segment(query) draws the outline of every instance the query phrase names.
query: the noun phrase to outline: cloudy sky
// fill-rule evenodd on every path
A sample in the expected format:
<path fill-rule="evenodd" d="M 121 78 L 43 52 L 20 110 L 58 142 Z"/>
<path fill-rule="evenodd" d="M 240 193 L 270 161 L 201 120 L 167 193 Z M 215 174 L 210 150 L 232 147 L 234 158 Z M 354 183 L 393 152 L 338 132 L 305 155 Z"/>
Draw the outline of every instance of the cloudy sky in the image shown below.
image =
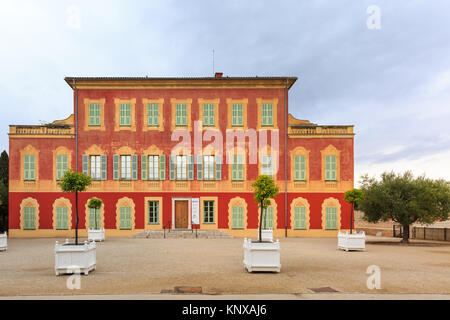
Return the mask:
<path fill-rule="evenodd" d="M 0 5 L 0 150 L 8 149 L 8 124 L 37 124 L 67 117 L 73 110 L 72 91 L 63 80 L 65 76 L 209 76 L 213 75 L 212 50 L 215 50 L 215 71 L 221 71 L 226 76 L 296 76 L 300 78 L 290 91 L 290 112 L 296 117 L 320 124 L 355 124 L 355 180 L 364 172 L 375 176 L 386 170 L 404 171 L 408 169 L 435 178 L 441 177 L 450 180 L 450 18 L 450 2 L 445 0 L 356 1 L 352 0 L 306 1 L 219 0 L 141 1 L 31 1 L 1 0 Z"/>

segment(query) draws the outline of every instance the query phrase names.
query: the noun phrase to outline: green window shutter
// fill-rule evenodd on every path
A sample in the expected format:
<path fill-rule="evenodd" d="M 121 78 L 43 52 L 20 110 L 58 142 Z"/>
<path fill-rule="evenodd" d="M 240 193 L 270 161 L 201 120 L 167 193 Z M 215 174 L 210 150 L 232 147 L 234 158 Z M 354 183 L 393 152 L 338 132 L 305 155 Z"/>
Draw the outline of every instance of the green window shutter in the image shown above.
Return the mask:
<path fill-rule="evenodd" d="M 187 125 L 187 105 L 185 104 L 180 103 L 176 104 L 176 125 L 180 125 L 183 126 Z"/>
<path fill-rule="evenodd" d="M 210 104 L 209 109 L 210 107 L 209 116 L 209 125 L 214 126 L 215 122 L 214 104 Z"/>
<path fill-rule="evenodd" d="M 82 170 L 83 174 L 87 175 L 91 175 L 89 173 L 89 156 L 87 155 L 82 155 Z"/>
<path fill-rule="evenodd" d="M 36 177 L 35 170 L 35 157 L 34 155 L 30 155 L 29 157 L 30 161 L 29 164 L 30 162 L 30 172 L 29 177 L 30 175 L 30 180 L 35 180 L 35 175 Z"/>
<path fill-rule="evenodd" d="M 174 155 L 170 155 L 169 158 L 169 179 L 171 180 L 175 180 L 175 164 L 176 156 Z"/>
<path fill-rule="evenodd" d="M 243 207 L 239 207 L 232 207 L 232 229 L 243 229 Z"/>
<path fill-rule="evenodd" d="M 34 230 L 35 228 L 35 218 L 36 220 L 35 213 L 35 208 L 33 207 L 24 207 L 24 229 L 30 230 Z"/>
<path fill-rule="evenodd" d="M 238 218 L 237 216 L 238 214 L 238 207 L 234 207 L 233 205 L 232 210 L 232 229 L 236 229 L 237 228 L 238 220 L 237 222 Z"/>
<path fill-rule="evenodd" d="M 100 104 L 89 104 L 89 126 L 99 126 L 100 124 Z"/>
<path fill-rule="evenodd" d="M 107 155 L 101 155 L 101 180 L 107 180 Z"/>
<path fill-rule="evenodd" d="M 159 122 L 159 104 L 154 104 L 153 115 L 153 124 L 154 126 L 158 126 Z"/>
<path fill-rule="evenodd" d="M 294 179 L 297 180 L 306 180 L 306 178 L 305 156 L 303 155 L 298 155 L 294 156 Z"/>
<path fill-rule="evenodd" d="M 62 207 L 57 207 L 56 210 L 56 229 L 62 229 Z"/>
<path fill-rule="evenodd" d="M 326 229 L 333 230 L 337 229 L 337 208 L 335 207 L 327 207 L 326 210 Z"/>
<path fill-rule="evenodd" d="M 239 228 L 242 229 L 244 228 L 244 209 L 243 207 L 239 207 L 238 214 L 239 212 Z"/>
<path fill-rule="evenodd" d="M 66 207 L 57 207 L 56 223 L 56 229 L 61 230 L 67 230 L 68 228 L 68 208 Z"/>
<path fill-rule="evenodd" d="M 133 155 L 131 156 L 132 162 L 132 180 L 137 180 L 138 178 L 138 157 L 137 155 Z"/>
<path fill-rule="evenodd" d="M 119 180 L 119 155 L 113 155 L 113 180 Z"/>
<path fill-rule="evenodd" d="M 165 180 L 166 166 L 166 159 L 165 155 L 160 155 L 160 165 L 159 170 L 160 170 L 159 174 L 160 176 L 160 180 Z"/>
<path fill-rule="evenodd" d="M 267 210 L 268 227 L 268 229 L 272 229 L 274 228 L 273 225 L 273 207 L 268 207 Z"/>
<path fill-rule="evenodd" d="M 89 229 L 94 229 L 95 227 L 95 213 L 93 208 L 89 208 Z"/>
<path fill-rule="evenodd" d="M 337 169 L 336 156 L 334 155 L 332 156 L 331 157 L 331 178 L 332 180 L 336 180 L 337 178 Z"/>
<path fill-rule="evenodd" d="M 124 229 L 125 225 L 125 217 L 126 211 L 125 207 L 120 207 L 120 229 Z"/>
<path fill-rule="evenodd" d="M 187 159 L 188 173 L 188 180 L 194 180 L 194 157 L 193 155 L 189 155 Z"/>
<path fill-rule="evenodd" d="M 180 105 L 178 104 L 176 104 L 176 125 L 180 125 L 181 123 L 180 109 Z"/>
<path fill-rule="evenodd" d="M 334 155 L 326 155 L 325 158 L 325 180 L 336 180 L 337 175 L 336 156 Z"/>
<path fill-rule="evenodd" d="M 294 226 L 295 229 L 306 229 L 306 208 L 304 207 L 295 207 Z"/>
<path fill-rule="evenodd" d="M 221 180 L 222 166 L 222 155 L 216 155 L 215 158 L 215 175 L 216 175 L 215 179 L 217 180 Z"/>
<path fill-rule="evenodd" d="M 238 165 L 237 160 L 237 155 L 235 155 L 233 156 L 232 171 L 232 180 L 237 180 L 237 176 L 238 172 L 237 174 L 238 168 L 237 170 Z"/>
<path fill-rule="evenodd" d="M 265 126 L 269 126 L 273 125 L 273 105 L 269 103 L 270 104 L 262 104 L 262 125 Z"/>
<path fill-rule="evenodd" d="M 243 126 L 243 105 L 241 104 L 232 104 L 232 126 Z"/>
<path fill-rule="evenodd" d="M 120 104 L 119 109 L 120 107 L 120 125 L 123 126 L 130 126 L 131 124 L 131 104 Z"/>
<path fill-rule="evenodd" d="M 203 104 L 203 124 L 204 126 L 208 126 L 210 125 L 209 122 L 209 105 L 207 104 Z"/>
<path fill-rule="evenodd" d="M 159 104 L 152 103 L 147 105 L 148 124 L 148 126 L 158 126 L 159 120 Z"/>
<path fill-rule="evenodd" d="M 197 180 L 202 180 L 203 178 L 203 159 L 202 155 L 198 155 L 197 158 Z"/>
<path fill-rule="evenodd" d="M 61 227 L 65 230 L 69 229 L 68 228 L 68 209 L 67 207 L 63 207 L 62 210 L 62 220 Z"/>
<path fill-rule="evenodd" d="M 68 168 L 68 156 L 66 155 L 57 155 L 56 158 L 56 179 L 59 180 L 63 177 Z"/>
<path fill-rule="evenodd" d="M 147 155 L 141 155 L 141 180 L 147 180 Z"/>
<path fill-rule="evenodd" d="M 28 180 L 30 179 L 29 174 L 30 176 L 29 167 L 29 157 L 28 155 L 24 155 L 24 180 Z"/>
<path fill-rule="evenodd" d="M 120 229 L 128 230 L 131 229 L 131 207 L 121 207 L 120 210 Z"/>

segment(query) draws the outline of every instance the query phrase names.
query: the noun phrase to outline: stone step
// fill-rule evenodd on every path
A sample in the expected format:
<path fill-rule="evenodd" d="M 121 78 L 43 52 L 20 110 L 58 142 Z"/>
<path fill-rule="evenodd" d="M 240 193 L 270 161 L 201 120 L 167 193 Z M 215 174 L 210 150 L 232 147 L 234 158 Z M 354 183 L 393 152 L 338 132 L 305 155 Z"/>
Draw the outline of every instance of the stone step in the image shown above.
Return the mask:
<path fill-rule="evenodd" d="M 190 230 L 173 230 L 169 231 L 165 231 L 165 237 L 171 239 L 199 238 L 206 239 L 218 239 L 233 238 L 232 236 L 222 231 L 218 230 L 198 230 L 193 232 Z M 131 236 L 133 238 L 149 238 L 151 239 L 164 238 L 164 230 L 145 230 L 147 231 L 142 231 Z"/>

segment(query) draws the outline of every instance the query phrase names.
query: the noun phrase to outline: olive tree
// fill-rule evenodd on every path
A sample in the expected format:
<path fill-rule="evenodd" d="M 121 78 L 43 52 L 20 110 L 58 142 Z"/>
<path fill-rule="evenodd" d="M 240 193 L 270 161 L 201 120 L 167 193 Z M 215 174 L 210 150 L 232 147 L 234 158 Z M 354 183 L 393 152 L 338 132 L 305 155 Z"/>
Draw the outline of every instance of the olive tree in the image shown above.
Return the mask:
<path fill-rule="evenodd" d="M 270 205 L 270 199 L 275 197 L 279 194 L 279 189 L 277 185 L 276 185 L 271 177 L 267 175 L 260 175 L 256 181 L 252 185 L 254 188 L 254 197 L 255 201 L 259 204 L 260 210 L 259 237 L 259 241 L 262 241 L 261 233 L 262 228 L 264 208 Z"/>
<path fill-rule="evenodd" d="M 409 239 L 409 226 L 416 222 L 419 223 L 430 224 L 439 219 L 447 220 L 449 216 L 450 206 L 450 182 L 442 179 L 434 180 L 421 176 L 414 178 L 411 172 L 409 171 L 402 174 L 396 174 L 393 172 L 386 172 L 381 175 L 381 180 L 371 178 L 366 175 L 362 176 L 360 183 L 365 196 L 358 206 L 364 213 L 364 220 L 374 223 L 381 221 L 387 221 L 389 218 L 403 226 L 403 243 L 408 243 Z"/>

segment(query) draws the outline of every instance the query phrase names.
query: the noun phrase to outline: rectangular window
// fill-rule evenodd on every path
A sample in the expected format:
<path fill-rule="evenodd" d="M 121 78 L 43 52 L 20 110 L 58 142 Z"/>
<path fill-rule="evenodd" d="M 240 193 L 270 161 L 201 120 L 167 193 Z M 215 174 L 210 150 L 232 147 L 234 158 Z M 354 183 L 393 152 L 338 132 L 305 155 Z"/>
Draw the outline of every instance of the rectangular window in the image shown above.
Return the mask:
<path fill-rule="evenodd" d="M 243 104 L 232 104 L 232 126 L 243 126 Z"/>
<path fill-rule="evenodd" d="M 262 126 L 272 126 L 273 124 L 273 105 L 270 103 L 263 103 L 262 106 Z"/>
<path fill-rule="evenodd" d="M 24 180 L 35 180 L 35 155 L 24 155 Z"/>
<path fill-rule="evenodd" d="M 35 228 L 35 208 L 33 207 L 24 207 L 24 223 L 23 228 L 26 230 L 34 230 Z"/>
<path fill-rule="evenodd" d="M 187 178 L 187 156 L 176 156 L 176 179 L 179 180 L 186 180 Z"/>
<path fill-rule="evenodd" d="M 89 228 L 97 230 L 101 228 L 100 217 L 100 209 L 89 208 Z"/>
<path fill-rule="evenodd" d="M 120 207 L 120 229 L 123 230 L 131 230 L 131 207 Z"/>
<path fill-rule="evenodd" d="M 232 229 L 244 229 L 244 212 L 243 210 L 244 208 L 240 206 L 233 206 L 232 209 Z"/>
<path fill-rule="evenodd" d="M 294 158 L 294 180 L 298 181 L 302 181 L 306 180 L 306 159 L 305 155 L 295 155 Z"/>
<path fill-rule="evenodd" d="M 214 223 L 214 201 L 204 201 L 203 206 L 203 212 L 204 220 L 203 222 L 207 224 L 210 223 Z"/>
<path fill-rule="evenodd" d="M 243 170 L 244 172 L 243 165 L 243 155 L 235 155 L 233 156 L 232 171 L 232 180 L 237 181 L 242 181 L 243 179 Z"/>
<path fill-rule="evenodd" d="M 120 126 L 131 126 L 131 104 L 125 103 L 121 103 L 119 107 L 120 109 Z"/>
<path fill-rule="evenodd" d="M 159 156 L 149 156 L 148 159 L 148 179 L 151 180 L 159 180 Z"/>
<path fill-rule="evenodd" d="M 121 155 L 120 158 L 120 179 L 123 180 L 131 180 L 131 155 Z"/>
<path fill-rule="evenodd" d="M 149 215 L 148 219 L 148 224 L 159 224 L 159 201 L 149 201 L 148 204 Z"/>
<path fill-rule="evenodd" d="M 158 126 L 159 120 L 159 105 L 156 103 L 150 103 L 147 105 L 148 125 L 149 126 Z"/>
<path fill-rule="evenodd" d="M 329 180 L 333 181 L 337 180 L 337 170 L 336 155 L 326 155 L 325 158 L 325 180 Z"/>
<path fill-rule="evenodd" d="M 337 208 L 335 207 L 326 207 L 326 229 L 329 230 L 336 230 L 337 228 Z"/>
<path fill-rule="evenodd" d="M 68 208 L 66 207 L 57 207 L 56 210 L 56 229 L 59 230 L 67 230 L 68 228 Z"/>
<path fill-rule="evenodd" d="M 89 104 L 89 126 L 100 126 L 100 112 L 101 108 L 100 104 L 96 103 L 91 103 L 93 104 Z"/>
<path fill-rule="evenodd" d="M 187 104 L 183 103 L 177 103 L 176 106 L 176 125 L 179 126 L 187 126 Z"/>
<path fill-rule="evenodd" d="M 263 155 L 262 158 L 261 174 L 271 176 L 273 176 L 273 157 L 270 155 Z"/>
<path fill-rule="evenodd" d="M 214 104 L 203 104 L 203 126 L 214 126 Z"/>
<path fill-rule="evenodd" d="M 94 155 L 90 156 L 90 175 L 93 180 L 100 180 L 101 178 L 101 156 L 97 155 Z"/>
<path fill-rule="evenodd" d="M 68 169 L 68 155 L 57 155 L 56 158 L 56 179 L 59 180 L 63 177 L 65 173 Z"/>
<path fill-rule="evenodd" d="M 294 220 L 294 228 L 297 229 L 306 229 L 306 208 L 304 207 L 295 207 L 294 211 L 295 209 L 294 215 L 295 213 Z"/>
<path fill-rule="evenodd" d="M 262 229 L 268 230 L 273 229 L 273 207 L 265 207 L 264 209 L 263 216 L 264 214 Z"/>
<path fill-rule="evenodd" d="M 204 176 L 203 177 L 204 180 L 214 180 L 214 173 L 215 169 L 214 164 L 214 156 L 208 155 L 210 156 L 205 156 L 207 155 L 203 156 L 203 172 Z"/>

